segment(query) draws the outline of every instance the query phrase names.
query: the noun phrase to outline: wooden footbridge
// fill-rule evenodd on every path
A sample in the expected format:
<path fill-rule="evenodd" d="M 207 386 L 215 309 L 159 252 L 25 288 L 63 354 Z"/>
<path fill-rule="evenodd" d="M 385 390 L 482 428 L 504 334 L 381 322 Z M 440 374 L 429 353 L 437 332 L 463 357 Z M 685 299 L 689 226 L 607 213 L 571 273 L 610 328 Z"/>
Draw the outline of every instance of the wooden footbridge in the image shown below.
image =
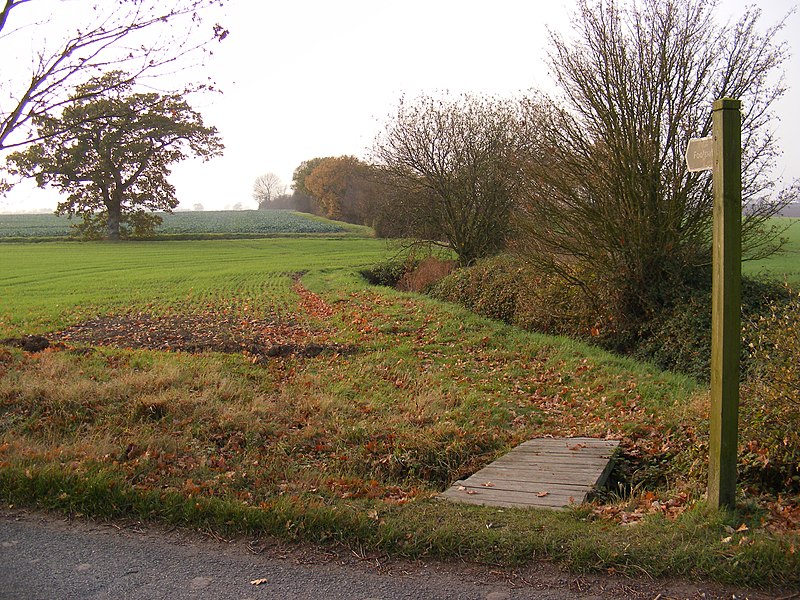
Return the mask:
<path fill-rule="evenodd" d="M 578 437 L 574 438 L 538 438 L 522 443 L 510 452 L 464 480 L 457 481 L 440 496 L 451 501 L 502 507 L 532 507 L 558 509 L 583 503 L 590 491 L 605 484 L 613 464 L 613 459 L 620 441 Z"/>

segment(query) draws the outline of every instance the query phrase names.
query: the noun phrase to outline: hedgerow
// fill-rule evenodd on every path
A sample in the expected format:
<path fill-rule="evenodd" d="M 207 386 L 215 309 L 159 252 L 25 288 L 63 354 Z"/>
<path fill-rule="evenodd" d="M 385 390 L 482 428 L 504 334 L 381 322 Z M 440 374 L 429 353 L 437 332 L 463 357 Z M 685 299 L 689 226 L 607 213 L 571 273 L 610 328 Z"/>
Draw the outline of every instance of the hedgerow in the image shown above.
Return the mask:
<path fill-rule="evenodd" d="M 740 476 L 745 480 L 769 490 L 781 490 L 787 493 L 800 493 L 800 293 L 787 289 L 787 294 L 791 294 L 789 302 L 771 302 L 764 313 L 746 323 L 745 332 L 750 341 L 747 345 L 749 372 L 742 389 L 740 412 L 740 433 L 742 452 L 740 458 Z"/>

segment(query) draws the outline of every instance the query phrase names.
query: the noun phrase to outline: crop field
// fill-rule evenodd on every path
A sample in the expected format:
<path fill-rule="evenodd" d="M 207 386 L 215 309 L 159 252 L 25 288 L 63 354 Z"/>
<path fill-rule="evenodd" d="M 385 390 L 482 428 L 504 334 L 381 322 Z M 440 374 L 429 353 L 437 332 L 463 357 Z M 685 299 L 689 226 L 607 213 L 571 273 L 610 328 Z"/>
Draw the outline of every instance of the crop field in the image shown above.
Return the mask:
<path fill-rule="evenodd" d="M 373 264 L 393 252 L 384 241 L 354 238 L 337 240 L 333 245 L 329 240 L 279 238 L 267 240 L 206 240 L 129 242 L 117 245 L 97 243 L 4 244 L 0 253 L 0 337 L 39 331 L 50 326 L 60 326 L 88 315 L 109 311 L 151 310 L 158 312 L 173 310 L 197 311 L 209 306 L 222 306 L 233 311 L 244 306 L 260 314 L 281 308 L 289 302 L 291 274 L 310 270 L 323 271 L 327 268 L 353 270 Z"/>
<path fill-rule="evenodd" d="M 278 234 L 332 234 L 345 232 L 347 227 L 341 224 L 286 210 L 276 210 L 252 211 L 210 211 L 162 213 L 163 222 L 156 230 L 157 235 L 172 236 L 182 235 L 227 234 L 273 235 Z M 50 214 L 0 215 L 0 240 L 12 238 L 51 238 L 70 236 L 70 220 L 66 217 Z"/>
<path fill-rule="evenodd" d="M 792 507 L 764 504 L 756 509 L 710 515 L 703 509 L 703 452 L 707 449 L 706 390 L 689 379 L 599 351 L 570 340 L 529 334 L 425 297 L 367 285 L 357 271 L 398 252 L 376 239 L 348 237 L 134 242 L 116 244 L 60 242 L 6 243 L 0 249 L 0 501 L 102 518 L 138 518 L 227 534 L 272 535 L 285 539 L 332 543 L 408 557 L 439 556 L 512 565 L 547 556 L 577 571 L 610 570 L 629 575 L 708 577 L 738 584 L 797 585 L 800 572 L 800 535 L 791 527 Z M 556 512 L 455 505 L 438 501 L 437 494 L 528 438 L 561 435 L 619 438 L 623 449 L 613 488 L 589 505 Z"/>
<path fill-rule="evenodd" d="M 763 275 L 783 280 L 796 287 L 800 286 L 800 218 L 783 218 L 777 221 L 788 226 L 782 235 L 787 241 L 781 252 L 766 259 L 743 263 L 743 272 L 752 275 Z"/>

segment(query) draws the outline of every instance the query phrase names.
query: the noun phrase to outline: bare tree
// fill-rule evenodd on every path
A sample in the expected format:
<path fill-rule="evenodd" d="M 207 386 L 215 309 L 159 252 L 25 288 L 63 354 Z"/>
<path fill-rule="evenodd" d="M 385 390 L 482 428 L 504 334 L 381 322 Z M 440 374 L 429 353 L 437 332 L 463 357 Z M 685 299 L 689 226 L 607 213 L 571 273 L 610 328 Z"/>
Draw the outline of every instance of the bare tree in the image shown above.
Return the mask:
<path fill-rule="evenodd" d="M 540 98 L 530 124 L 536 147 L 529 153 L 528 194 L 523 206 L 518 248 L 540 268 L 560 275 L 589 291 L 605 289 L 619 314 L 640 318 L 656 310 L 701 273 L 711 260 L 712 185 L 708 174 L 687 172 L 683 156 L 689 138 L 710 135 L 712 101 L 725 96 L 743 99 L 743 199 L 747 206 L 744 227 L 745 249 L 752 257 L 773 250 L 764 225 L 796 191 L 796 185 L 774 196 L 770 168 L 779 152 L 773 133 L 773 104 L 784 92 L 780 68 L 787 56 L 787 47 L 776 40 L 783 22 L 761 33 L 757 29 L 759 10 L 751 7 L 737 23 L 720 26 L 714 20 L 715 2 L 706 0 L 580 0 L 574 22 L 574 41 L 552 33 L 551 67 L 563 94 L 560 100 Z"/>
<path fill-rule="evenodd" d="M 278 176 L 273 173 L 267 173 L 257 177 L 254 183 L 253 190 L 253 197 L 258 203 L 259 210 L 270 208 L 271 203 L 275 201 L 279 196 L 285 194 L 286 188 Z"/>
<path fill-rule="evenodd" d="M 34 119 L 57 111 L 69 101 L 70 91 L 101 73 L 113 70 L 124 70 L 130 74 L 128 83 L 147 75 L 162 74 L 171 67 L 179 68 L 179 60 L 199 50 L 207 50 L 209 41 L 224 39 L 228 32 L 219 23 L 209 27 L 201 18 L 203 9 L 224 4 L 224 0 L 151 0 L 51 2 L 44 12 L 36 12 L 45 2 L 27 0 L 0 0 L 0 56 L 3 63 L 15 56 L 14 49 L 35 31 L 38 46 L 30 62 L 30 70 L 14 78 L 9 77 L 11 64 L 3 64 L 4 80 L 0 81 L 0 150 L 17 147 L 39 140 L 32 124 Z M 75 15 L 80 15 L 80 24 L 75 26 L 61 25 L 75 20 Z"/>
<path fill-rule="evenodd" d="M 401 99 L 397 114 L 376 141 L 374 153 L 376 161 L 384 170 L 384 180 L 392 183 L 407 202 L 408 223 L 415 235 L 446 245 L 457 253 L 462 264 L 470 264 L 476 259 L 496 253 L 504 246 L 509 228 L 509 217 L 517 196 L 520 181 L 514 158 L 518 144 L 519 120 L 520 114 L 515 103 L 489 98 L 465 95 L 457 99 L 438 99 L 424 96 L 409 104 Z"/>

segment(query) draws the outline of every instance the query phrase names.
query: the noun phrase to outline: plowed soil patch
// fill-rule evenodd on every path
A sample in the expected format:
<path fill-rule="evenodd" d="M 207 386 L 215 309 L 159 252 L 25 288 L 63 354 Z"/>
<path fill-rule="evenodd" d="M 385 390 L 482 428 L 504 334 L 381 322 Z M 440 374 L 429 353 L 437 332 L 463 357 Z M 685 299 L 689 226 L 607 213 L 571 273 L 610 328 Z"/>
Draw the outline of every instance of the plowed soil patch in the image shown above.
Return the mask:
<path fill-rule="evenodd" d="M 320 334 L 293 323 L 279 322 L 261 319 L 242 319 L 227 315 L 216 314 L 155 316 L 147 313 L 102 316 L 70 327 L 62 331 L 46 335 L 48 342 L 72 345 L 105 346 L 166 351 L 240 353 L 247 353 L 257 358 L 285 357 L 292 355 L 313 357 L 325 353 L 343 354 L 352 352 L 353 348 L 325 342 Z"/>

